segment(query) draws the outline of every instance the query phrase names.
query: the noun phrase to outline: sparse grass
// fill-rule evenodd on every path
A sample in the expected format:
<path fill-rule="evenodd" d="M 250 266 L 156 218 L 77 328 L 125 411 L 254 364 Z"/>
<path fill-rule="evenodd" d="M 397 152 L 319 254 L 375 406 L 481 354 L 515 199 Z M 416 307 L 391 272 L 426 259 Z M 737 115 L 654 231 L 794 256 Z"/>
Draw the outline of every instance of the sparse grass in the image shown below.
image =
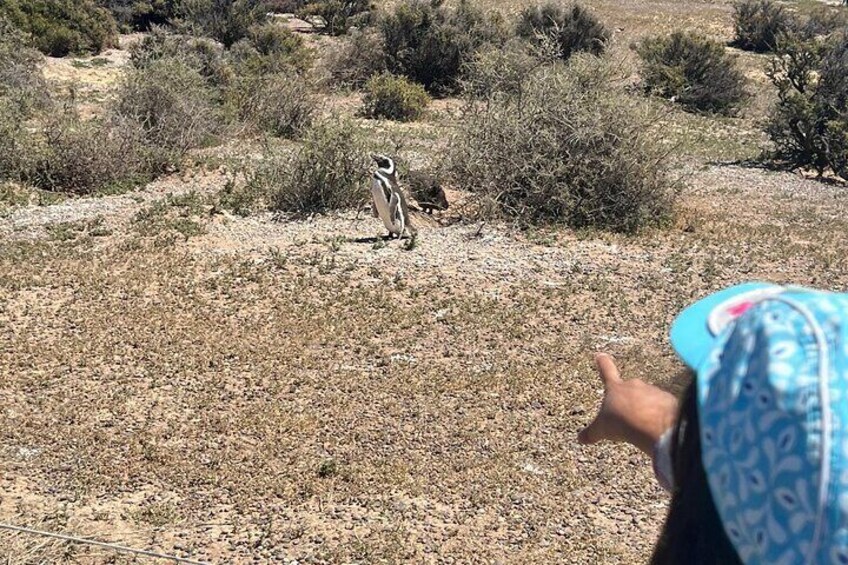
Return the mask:
<path fill-rule="evenodd" d="M 58 241 L 71 241 L 84 236 L 97 237 L 109 236 L 112 232 L 104 225 L 104 221 L 102 217 L 97 217 L 89 220 L 53 223 L 46 226 L 46 230 L 50 239 Z"/>
<path fill-rule="evenodd" d="M 173 244 L 180 238 L 187 240 L 192 237 L 201 234 L 205 231 L 200 219 L 206 211 L 208 205 L 196 192 L 190 192 L 183 195 L 175 196 L 171 195 L 154 203 L 138 212 L 133 220 L 134 228 L 136 232 L 145 237 L 154 237 L 164 244 Z"/>
<path fill-rule="evenodd" d="M 71 65 L 76 68 L 97 68 L 105 66 L 109 64 L 109 60 L 105 58 L 101 57 L 95 57 L 90 59 L 75 59 L 71 61 Z"/>
<path fill-rule="evenodd" d="M 677 367 L 666 344 L 667 321 L 692 298 L 743 278 L 789 278 L 798 283 L 848 284 L 844 253 L 846 227 L 838 212 L 846 205 L 835 190 L 805 199 L 756 199 L 765 175 L 741 169 L 705 179 L 690 203 L 701 222 L 693 230 L 638 236 L 595 235 L 583 241 L 561 231 L 545 239 L 546 248 L 519 247 L 521 260 L 545 270 L 522 269 L 520 280 L 502 280 L 445 250 L 442 273 L 415 264 L 428 239 L 408 253 L 391 245 L 374 255 L 366 246 L 359 257 L 386 256 L 356 265 L 347 279 L 345 270 L 358 245 L 309 235 L 320 223 L 288 236 L 258 262 L 245 253 L 189 253 L 181 246 L 162 246 L 147 254 L 109 244 L 96 258 L 73 240 L 46 242 L 11 241 L 0 247 L 0 330 L 7 346 L 0 351 L 12 400 L 0 418 L 6 447 L 51 445 L 37 457 L 18 461 L 7 476 L 29 503 L 5 512 L 6 520 L 37 524 L 67 496 L 67 528 L 147 547 L 151 539 L 134 533 L 141 527 L 157 527 L 161 549 L 192 548 L 204 560 L 319 556 L 466 560 L 472 556 L 510 561 L 600 563 L 634 562 L 648 554 L 664 512 L 648 466 L 634 451 L 605 447 L 585 451 L 571 442 L 577 430 L 590 416 L 599 397 L 589 351 L 599 346 L 615 350 L 627 375 L 670 382 Z M 140 222 L 204 214 L 199 196 L 185 195 L 154 205 L 117 238 L 132 237 Z M 640 519 L 610 525 L 593 520 L 596 496 Z M 22 547 L 47 560 L 61 555 L 66 546 L 31 547 L 3 537 L 0 557 Z M 498 240 L 467 244 L 485 250 L 494 265 L 510 259 Z M 165 499 L 128 498 L 154 484 Z M 630 469 L 625 497 L 618 485 L 621 467 Z M 58 357 L 75 368 L 73 380 L 53 361 Z M 53 485 L 48 493 L 30 485 L 33 479 Z M 105 514 L 101 522 L 89 519 L 92 507 Z M 494 224 L 484 234 L 506 237 Z M 723 193 L 714 191 L 741 174 Z M 461 267 L 462 279 L 447 273 Z M 202 554 L 211 545 L 221 553 Z"/>

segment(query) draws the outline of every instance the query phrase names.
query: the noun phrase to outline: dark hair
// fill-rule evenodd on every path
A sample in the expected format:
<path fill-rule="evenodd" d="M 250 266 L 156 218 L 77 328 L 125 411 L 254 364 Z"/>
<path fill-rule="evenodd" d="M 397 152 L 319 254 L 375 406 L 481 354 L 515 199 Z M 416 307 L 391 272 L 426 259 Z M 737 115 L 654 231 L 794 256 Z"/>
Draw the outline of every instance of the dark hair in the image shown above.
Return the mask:
<path fill-rule="evenodd" d="M 730 565 L 742 563 L 725 531 L 712 498 L 701 456 L 700 428 L 698 418 L 696 385 L 694 379 L 684 392 L 677 426 L 672 437 L 672 462 L 675 484 L 667 518 L 651 560 L 651 565 L 685 564 L 690 565 Z"/>

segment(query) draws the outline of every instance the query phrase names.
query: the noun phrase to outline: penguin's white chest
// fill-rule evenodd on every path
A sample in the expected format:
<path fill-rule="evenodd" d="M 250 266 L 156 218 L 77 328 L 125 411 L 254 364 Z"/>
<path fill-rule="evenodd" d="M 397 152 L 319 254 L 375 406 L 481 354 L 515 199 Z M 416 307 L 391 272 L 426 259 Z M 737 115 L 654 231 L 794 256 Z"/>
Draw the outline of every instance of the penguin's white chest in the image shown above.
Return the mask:
<path fill-rule="evenodd" d="M 381 180 L 375 177 L 372 181 L 371 187 L 372 197 L 375 207 L 380 218 L 383 222 L 386 229 L 395 234 L 402 232 L 403 228 L 396 224 L 391 204 L 386 198 L 386 194 Z M 397 208 L 397 203 L 394 203 L 394 207 Z"/>

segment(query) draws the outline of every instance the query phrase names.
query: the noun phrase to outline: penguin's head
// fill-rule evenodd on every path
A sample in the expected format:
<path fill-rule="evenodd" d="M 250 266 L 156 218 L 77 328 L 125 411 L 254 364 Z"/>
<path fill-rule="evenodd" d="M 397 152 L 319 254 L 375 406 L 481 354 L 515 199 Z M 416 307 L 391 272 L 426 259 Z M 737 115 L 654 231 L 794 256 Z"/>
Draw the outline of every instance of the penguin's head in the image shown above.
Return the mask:
<path fill-rule="evenodd" d="M 380 170 L 385 170 L 389 174 L 393 174 L 395 170 L 395 165 L 393 160 L 389 157 L 385 155 L 381 154 L 372 154 L 371 157 L 375 162 Z"/>

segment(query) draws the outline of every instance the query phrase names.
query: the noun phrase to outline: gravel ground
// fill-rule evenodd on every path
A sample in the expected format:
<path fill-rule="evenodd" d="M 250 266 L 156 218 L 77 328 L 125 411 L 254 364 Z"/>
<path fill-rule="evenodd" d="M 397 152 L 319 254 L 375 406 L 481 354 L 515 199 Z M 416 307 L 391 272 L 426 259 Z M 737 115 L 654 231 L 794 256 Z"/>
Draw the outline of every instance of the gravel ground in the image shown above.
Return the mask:
<path fill-rule="evenodd" d="M 601 394 L 589 361 L 592 349 L 616 353 L 627 374 L 676 388 L 678 366 L 666 342 L 667 325 L 681 306 L 711 290 L 742 280 L 761 279 L 846 288 L 844 188 L 788 174 L 733 166 L 709 166 L 690 173 L 676 227 L 633 237 L 559 230 L 521 232 L 505 226 L 446 222 L 423 227 L 416 248 L 380 239 L 381 226 L 364 212 L 315 217 L 307 221 L 281 221 L 266 214 L 243 218 L 200 210 L 191 217 L 201 228 L 178 238 L 140 231 L 136 214 L 175 194 L 212 194 L 226 182 L 225 172 L 164 179 L 133 195 L 72 199 L 56 205 L 18 207 L 0 221 L 4 246 L 0 271 L 0 365 L 4 366 L 1 520 L 94 536 L 219 562 L 542 562 L 611 563 L 644 561 L 662 522 L 667 498 L 653 482 L 647 460 L 630 448 L 576 446 L 573 435 L 589 420 Z M 0 534 L 0 554 L 14 563 L 35 561 L 123 562 L 110 553 Z M 83 225 L 57 239 L 56 224 Z M 99 217 L 99 233 L 84 227 Z"/>

